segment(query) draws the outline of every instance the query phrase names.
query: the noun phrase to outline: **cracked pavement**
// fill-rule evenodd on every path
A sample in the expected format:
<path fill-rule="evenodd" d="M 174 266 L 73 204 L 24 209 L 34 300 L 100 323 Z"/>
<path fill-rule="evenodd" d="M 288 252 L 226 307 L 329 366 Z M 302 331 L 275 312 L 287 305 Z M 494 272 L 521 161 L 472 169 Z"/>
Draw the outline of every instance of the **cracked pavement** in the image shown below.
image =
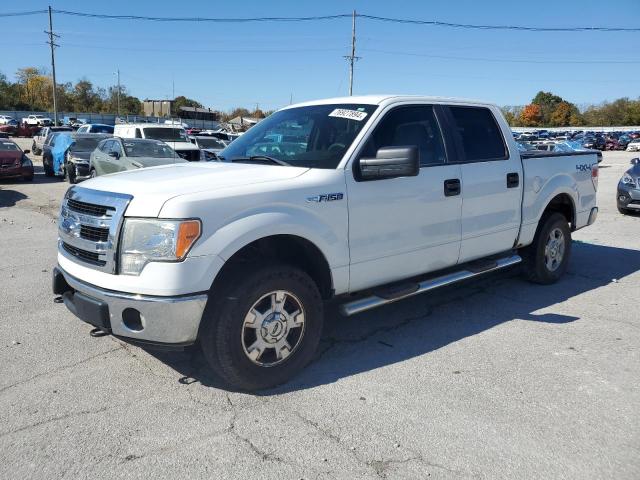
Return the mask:
<path fill-rule="evenodd" d="M 195 349 L 173 353 L 146 351 L 110 337 L 91 338 L 90 327 L 76 319 L 63 305 L 53 303 L 49 282 L 56 255 L 56 210 L 67 184 L 37 175 L 36 183 L 0 182 L 0 229 L 5 249 L 0 264 L 3 287 L 0 294 L 0 478 L 41 479 L 57 478 L 92 479 L 134 478 L 317 479 L 603 478 L 632 479 L 640 478 L 640 318 L 636 301 L 640 284 L 640 217 L 620 216 L 615 208 L 615 185 L 634 154 L 605 151 L 599 191 L 600 216 L 594 226 L 575 233 L 572 261 L 567 276 L 553 287 L 527 284 L 512 270 L 393 304 L 355 317 L 341 318 L 335 304 L 327 304 L 324 336 L 316 358 L 303 373 L 285 385 L 253 396 L 228 390 L 208 370 L 201 354 Z"/>

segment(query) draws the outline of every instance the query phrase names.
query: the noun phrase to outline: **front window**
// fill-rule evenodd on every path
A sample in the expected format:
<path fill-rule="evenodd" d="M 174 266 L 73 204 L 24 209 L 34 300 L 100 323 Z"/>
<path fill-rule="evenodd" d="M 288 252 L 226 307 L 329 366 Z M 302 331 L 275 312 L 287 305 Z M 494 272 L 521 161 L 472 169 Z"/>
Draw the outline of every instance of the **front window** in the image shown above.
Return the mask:
<path fill-rule="evenodd" d="M 143 157 L 166 158 L 174 158 L 176 155 L 175 151 L 168 146 L 160 142 L 151 142 L 138 141 L 134 142 L 125 142 L 124 147 L 127 157 Z"/>
<path fill-rule="evenodd" d="M 150 127 L 144 129 L 145 138 L 164 141 L 182 142 L 186 142 L 187 138 L 185 130 L 181 128 L 166 128 Z"/>
<path fill-rule="evenodd" d="M 19 151 L 19 149 L 17 145 L 11 142 L 0 142 L 0 151 Z"/>
<path fill-rule="evenodd" d="M 335 169 L 348 148 L 371 117 L 377 106 L 361 104 L 329 104 L 286 109 L 275 113 L 253 127 L 223 150 L 219 156 L 226 161 L 246 160 L 251 157 L 269 157 L 293 166 L 312 168 Z"/>
<path fill-rule="evenodd" d="M 219 140 L 215 138 L 198 138 L 197 143 L 200 148 L 209 149 L 221 149 L 225 148 L 225 144 Z"/>

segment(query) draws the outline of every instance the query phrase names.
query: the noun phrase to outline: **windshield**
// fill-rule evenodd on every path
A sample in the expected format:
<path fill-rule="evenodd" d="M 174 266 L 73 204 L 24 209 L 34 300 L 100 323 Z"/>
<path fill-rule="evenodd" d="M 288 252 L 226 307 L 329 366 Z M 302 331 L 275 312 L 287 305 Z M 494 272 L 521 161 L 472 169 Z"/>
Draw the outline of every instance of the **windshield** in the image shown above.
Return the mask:
<path fill-rule="evenodd" d="M 150 139 L 165 141 L 177 141 L 186 142 L 187 140 L 186 133 L 184 129 L 180 128 L 172 128 L 150 127 L 144 127 L 144 137 Z"/>
<path fill-rule="evenodd" d="M 0 151 L 19 151 L 17 145 L 11 142 L 0 142 Z"/>
<path fill-rule="evenodd" d="M 113 134 L 114 132 L 114 127 L 106 125 L 93 125 L 89 128 L 91 128 L 92 133 L 102 133 Z"/>
<path fill-rule="evenodd" d="M 128 142 L 124 143 L 124 147 L 127 157 L 143 157 L 166 158 L 174 158 L 176 155 L 175 151 L 165 144 L 153 141 L 138 141 L 134 142 Z"/>
<path fill-rule="evenodd" d="M 200 148 L 221 149 L 225 148 L 225 144 L 219 140 L 215 138 L 197 138 L 197 143 Z"/>
<path fill-rule="evenodd" d="M 220 155 L 226 162 L 254 156 L 268 156 L 294 166 L 312 168 L 335 169 L 357 135 L 366 124 L 377 106 L 360 104 L 333 104 L 331 105 L 318 105 L 281 110 L 268 117 L 253 127 L 223 150 Z"/>
<path fill-rule="evenodd" d="M 70 148 L 71 151 L 93 151 L 97 146 L 97 144 L 105 137 L 98 137 L 96 138 L 76 138 L 74 144 Z"/>

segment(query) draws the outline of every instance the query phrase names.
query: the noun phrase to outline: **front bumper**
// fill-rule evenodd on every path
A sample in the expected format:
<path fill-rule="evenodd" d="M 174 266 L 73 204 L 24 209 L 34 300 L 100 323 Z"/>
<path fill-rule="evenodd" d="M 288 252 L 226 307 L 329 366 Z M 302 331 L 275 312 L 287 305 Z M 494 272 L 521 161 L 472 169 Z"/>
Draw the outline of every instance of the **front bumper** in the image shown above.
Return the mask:
<path fill-rule="evenodd" d="M 61 296 L 68 309 L 83 321 L 113 335 L 135 343 L 171 347 L 178 347 L 190 345 L 196 341 L 199 327 L 208 297 L 206 293 L 176 296 L 159 296 L 139 295 L 103 289 L 86 283 L 70 275 L 57 266 L 53 272 L 53 293 Z"/>
<path fill-rule="evenodd" d="M 617 194 L 616 199 L 618 207 L 624 209 L 632 209 L 640 212 L 640 189 L 630 185 L 619 182 L 617 190 Z"/>
<path fill-rule="evenodd" d="M 28 178 L 34 176 L 34 171 L 33 167 L 25 166 L 17 166 L 19 167 L 12 166 L 8 167 L 2 166 L 0 169 L 0 178 Z"/>

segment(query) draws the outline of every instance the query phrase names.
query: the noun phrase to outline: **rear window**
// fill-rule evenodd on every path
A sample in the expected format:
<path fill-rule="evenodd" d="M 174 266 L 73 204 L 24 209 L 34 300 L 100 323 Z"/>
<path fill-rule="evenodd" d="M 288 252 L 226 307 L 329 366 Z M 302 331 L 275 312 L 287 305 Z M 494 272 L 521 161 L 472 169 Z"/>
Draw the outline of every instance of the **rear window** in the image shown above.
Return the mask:
<path fill-rule="evenodd" d="M 463 107 L 451 106 L 450 109 L 456 125 L 465 154 L 465 158 L 467 162 L 472 162 L 504 159 L 508 158 L 507 151 L 498 125 L 493 115 L 489 109 L 480 107 Z"/>

